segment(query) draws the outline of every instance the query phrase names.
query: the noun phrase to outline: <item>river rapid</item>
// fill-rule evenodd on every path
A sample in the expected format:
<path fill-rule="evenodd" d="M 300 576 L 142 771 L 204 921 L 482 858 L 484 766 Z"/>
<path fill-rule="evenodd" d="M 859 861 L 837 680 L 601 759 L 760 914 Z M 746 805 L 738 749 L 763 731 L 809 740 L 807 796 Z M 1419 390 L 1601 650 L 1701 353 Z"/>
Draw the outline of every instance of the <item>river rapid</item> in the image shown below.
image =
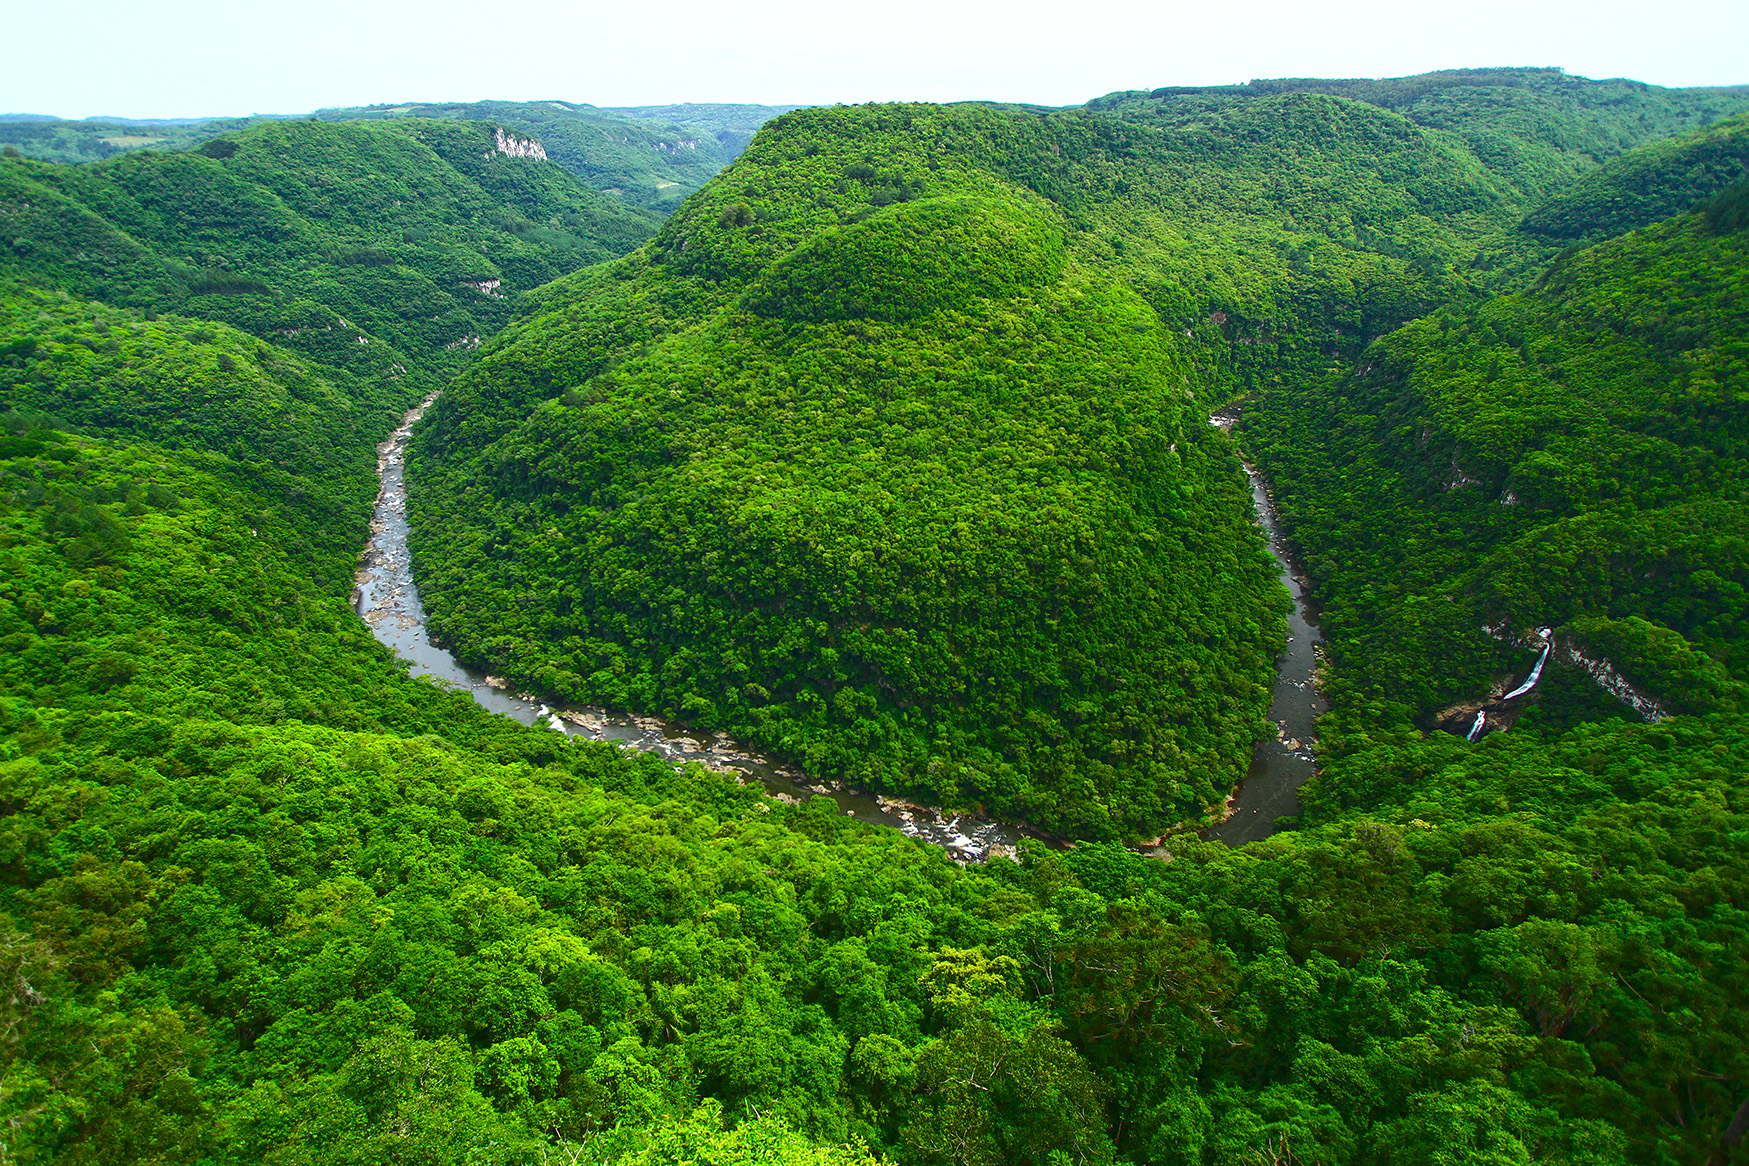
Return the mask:
<path fill-rule="evenodd" d="M 380 490 L 356 579 L 355 606 L 378 640 L 408 662 L 412 676 L 428 675 L 469 692 L 477 703 L 490 711 L 568 734 L 659 754 L 677 764 L 696 762 L 761 784 L 771 796 L 794 803 L 817 795 L 831 798 L 842 813 L 939 846 L 958 862 L 974 862 L 1013 855 L 1020 840 L 1034 836 L 1011 825 L 855 790 L 810 783 L 801 772 L 719 734 L 705 734 L 661 718 L 613 712 L 596 706 L 549 706 L 532 695 L 515 693 L 502 680 L 463 666 L 451 652 L 431 642 L 409 557 L 404 460 L 413 428 L 438 395 L 434 393 L 406 414 L 398 428 L 377 448 Z M 1247 463 L 1256 512 L 1296 605 L 1289 622 L 1290 639 L 1280 661 L 1271 710 L 1279 735 L 1257 745 L 1247 776 L 1228 803 L 1226 819 L 1201 835 L 1236 845 L 1273 833 L 1275 817 L 1298 813 L 1297 790 L 1312 773 L 1312 724 L 1323 706 L 1313 687 L 1318 632 L 1299 577 L 1294 574 L 1273 504 L 1259 474 Z M 1228 430 L 1237 418 L 1218 413 L 1210 422 Z"/>

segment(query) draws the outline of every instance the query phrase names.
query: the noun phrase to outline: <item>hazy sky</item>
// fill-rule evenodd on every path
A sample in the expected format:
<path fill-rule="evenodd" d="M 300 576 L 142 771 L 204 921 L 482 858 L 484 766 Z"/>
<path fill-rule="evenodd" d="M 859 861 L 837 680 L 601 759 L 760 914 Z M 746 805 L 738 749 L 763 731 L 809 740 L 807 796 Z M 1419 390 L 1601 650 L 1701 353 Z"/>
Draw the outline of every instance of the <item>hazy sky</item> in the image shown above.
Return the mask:
<path fill-rule="evenodd" d="M 1387 76 L 1464 66 L 1555 65 L 1588 77 L 1626 76 L 1667 86 L 1749 83 L 1749 0 L 1681 0 L 1667 9 L 1638 0 L 1510 0 L 1290 3 L 1274 0 L 967 3 L 963 0 L 877 0 L 838 4 L 775 0 L 673 0 L 657 5 L 529 0 L 497 8 L 479 2 L 323 0 L 267 5 L 224 0 L 0 0 L 7 49 L 0 75 L 0 111 L 146 117 L 297 113 L 321 107 L 415 100 L 560 99 L 608 106 L 700 101 L 792 103 L 988 99 L 1069 105 L 1114 90 L 1285 76 Z"/>

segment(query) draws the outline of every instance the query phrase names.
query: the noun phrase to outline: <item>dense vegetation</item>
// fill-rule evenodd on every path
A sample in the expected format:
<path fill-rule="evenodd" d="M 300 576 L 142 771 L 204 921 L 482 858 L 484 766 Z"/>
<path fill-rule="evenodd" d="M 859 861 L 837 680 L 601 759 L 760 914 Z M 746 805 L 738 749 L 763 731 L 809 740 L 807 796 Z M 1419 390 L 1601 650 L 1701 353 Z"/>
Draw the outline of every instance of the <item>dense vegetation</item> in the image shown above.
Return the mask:
<path fill-rule="evenodd" d="M 372 379 L 405 379 L 407 393 L 434 386 L 507 318 L 518 292 L 635 245 L 649 233 L 643 221 L 607 196 L 591 192 L 552 164 L 500 154 L 492 125 L 438 122 L 342 123 L 279 121 L 211 140 L 192 153 L 136 153 L 83 167 L 0 159 L 0 213 L 6 224 L 0 272 L 116 305 L 222 321 L 300 354 Z"/>
<path fill-rule="evenodd" d="M 1124 110 L 864 109 L 791 114 L 640 251 L 522 295 L 523 315 L 473 358 L 395 314 L 358 265 L 296 266 L 328 245 L 400 247 L 394 266 L 442 291 L 439 241 L 556 266 L 582 250 L 490 227 L 570 185 L 488 186 L 434 146 L 477 125 L 251 129 L 224 158 L 168 156 L 99 180 L 31 162 L 0 162 L 8 202 L 62 258 L 8 258 L 0 321 L 0 1143 L 18 1162 L 548 1163 L 1002 1166 L 1040 1163 L 1727 1166 L 1746 1152 L 1724 1142 L 1749 1093 L 1749 726 L 1744 705 L 1747 186 L 1695 164 L 1741 131 L 1728 126 L 1653 145 L 1591 173 L 1701 205 L 1580 250 L 1530 228 L 1618 207 L 1608 189 L 1496 169 L 1470 144 L 1506 130 L 1431 131 L 1399 111 L 1463 105 L 1532 120 L 1547 139 L 1669 120 L 1722 99 L 1528 72 L 1123 98 Z M 407 678 L 344 599 L 372 488 L 372 448 L 415 389 L 459 370 L 421 444 L 422 550 L 457 638 L 525 663 L 519 678 L 767 730 L 814 766 L 949 789 L 917 756 L 957 760 L 964 797 L 1063 795 L 1089 833 L 1139 827 L 1168 779 L 1139 752 L 1204 731 L 1191 766 L 1242 750 L 1279 612 L 1228 447 L 1201 409 L 1247 389 L 1241 440 L 1268 468 L 1326 612 L 1332 705 L 1301 820 L 1241 850 L 1176 834 L 1165 862 L 1095 840 L 976 868 L 813 803 L 787 805 L 733 779 L 486 716 L 465 695 Z M 1529 656 L 1480 632 L 1484 620 L 1510 637 L 1539 622 L 1610 661 L 1678 716 L 1647 725 L 1573 669 L 1552 670 L 1533 712 L 1475 745 L 1419 726 Z M 297 288 L 378 305 L 364 349 L 397 344 L 398 375 L 260 325 Z M 230 298 L 179 291 L 189 255 L 225 255 L 271 290 Z M 285 209 L 283 252 L 214 217 L 219 190 Z M 369 174 L 423 192 L 432 235 L 407 240 Z M 1206 125 L 1160 124 L 1150 110 L 1190 104 Z M 1050 784 L 1076 767 L 1109 801 Z"/>
<path fill-rule="evenodd" d="M 498 671 L 567 699 L 671 710 L 782 749 L 816 773 L 1025 817 L 1049 829 L 1098 837 L 1155 831 L 1219 799 L 1261 729 L 1270 660 L 1280 637 L 1280 591 L 1252 525 L 1240 469 L 1187 397 L 1188 372 L 1147 303 L 1073 256 L 1058 209 L 936 145 L 967 120 L 953 111 L 877 109 L 791 114 L 725 178 L 687 205 L 643 254 L 555 286 L 437 406 L 422 466 L 461 469 L 416 478 L 420 564 L 440 632 Z M 883 170 L 858 161 L 877 149 Z"/>
<path fill-rule="evenodd" d="M 402 105 L 325 109 L 310 116 L 326 122 L 439 119 L 501 126 L 542 143 L 551 159 L 586 185 L 625 204 L 624 212 L 653 231 L 665 215 L 740 152 L 763 122 L 788 108 L 744 105 L 680 105 L 602 109 L 578 103 L 485 101 L 470 103 L 411 103 Z M 95 118 L 73 121 L 38 115 L 0 115 L 0 146 L 10 155 L 61 163 L 89 162 L 135 151 L 187 151 L 217 137 L 257 125 L 303 118 L 259 116 L 253 118 L 140 120 Z"/>
<path fill-rule="evenodd" d="M 1499 88 L 1456 87 L 1441 100 L 1486 111 L 1470 138 L 1368 103 L 1311 92 L 1114 97 L 1068 113 L 903 106 L 803 110 L 780 117 L 638 255 L 555 286 L 439 404 L 414 468 L 417 551 L 437 631 L 474 660 L 562 698 L 666 710 L 789 752 L 817 774 L 984 808 L 1083 836 L 1148 835 L 1214 801 L 1240 772 L 1262 709 L 1276 590 L 1243 529 L 1245 497 L 1186 403 L 1316 377 L 1404 319 L 1508 285 L 1554 247 L 1517 229 L 1527 209 L 1584 163 L 1527 130 L 1575 105 L 1561 130 L 1590 149 L 1749 102 L 1734 92 L 1660 95 L 1635 113 L 1610 89 L 1531 72 L 1505 87 L 1516 115 L 1500 114 Z"/>
<path fill-rule="evenodd" d="M 1325 628 L 1338 666 L 1335 717 L 1357 733 L 1402 732 L 1440 706 L 1479 692 L 1524 654 L 1484 634 L 1482 625 L 1510 627 L 1508 641 L 1541 624 L 1595 646 L 1629 679 L 1655 691 L 1673 711 L 1702 712 L 1737 708 L 1749 664 L 1742 618 L 1749 560 L 1743 486 L 1749 442 L 1743 338 L 1749 331 L 1749 233 L 1714 226 L 1703 209 L 1562 257 L 1528 290 L 1470 309 L 1444 309 L 1379 341 L 1362 368 L 1263 401 L 1248 437 L 1269 468 L 1309 570 L 1328 600 Z"/>

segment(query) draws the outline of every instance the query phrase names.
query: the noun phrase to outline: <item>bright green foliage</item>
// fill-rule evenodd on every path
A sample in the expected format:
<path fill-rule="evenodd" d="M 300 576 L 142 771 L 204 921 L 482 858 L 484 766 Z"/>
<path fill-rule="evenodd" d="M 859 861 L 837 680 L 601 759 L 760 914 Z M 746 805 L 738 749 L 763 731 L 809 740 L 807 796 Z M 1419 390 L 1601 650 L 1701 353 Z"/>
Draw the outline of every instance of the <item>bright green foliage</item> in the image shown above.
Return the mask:
<path fill-rule="evenodd" d="M 37 418 L 82 432 L 140 440 L 207 456 L 200 464 L 282 507 L 279 536 L 297 545 L 315 540 L 321 551 L 305 566 L 338 591 L 350 578 L 350 559 L 364 539 L 368 504 L 375 494 L 373 439 L 392 426 L 404 398 L 395 383 L 371 382 L 303 360 L 221 324 L 152 315 L 68 299 L 61 295 L 23 289 L 0 300 L 0 406 L 20 428 Z"/>
<path fill-rule="evenodd" d="M 601 1143 L 584 1149 L 593 1160 L 613 1162 L 616 1166 L 870 1166 L 879 1160 L 853 1148 L 816 1145 L 787 1128 L 783 1123 L 769 1117 L 745 1121 L 731 1130 L 724 1130 L 720 1106 L 706 1104 L 683 1120 L 666 1120 L 638 1138 L 645 1143 L 633 1152 L 618 1152 L 615 1142 L 627 1140 L 627 1131 L 616 1131 Z"/>
<path fill-rule="evenodd" d="M 237 485 L 237 467 L 208 454 L 171 454 L 150 445 L 120 446 L 39 431 L 0 439 L 0 512 L 5 550 L 0 552 L 0 686 L 40 706 L 91 714 L 128 713 L 268 722 L 291 718 L 349 727 L 384 727 L 410 733 L 442 731 L 485 746 L 515 725 L 475 712 L 467 697 L 410 684 L 329 582 L 344 575 L 352 555 L 300 532 L 309 510 L 280 503 Z"/>
<path fill-rule="evenodd" d="M 648 235 L 652 225 L 548 163 L 498 154 L 491 124 L 412 121 L 385 124 L 275 121 L 207 142 L 197 152 L 132 154 L 84 167 L 0 159 L 0 205 L 7 222 L 0 272 L 111 304 L 220 320 L 297 353 L 365 377 L 431 387 L 506 319 L 517 293 L 583 265 L 628 250 Z"/>
<path fill-rule="evenodd" d="M 1476 994 L 1492 993 L 1530 1019 L 1554 1058 L 1533 1076 L 1540 1095 L 1631 1132 L 1636 1163 L 1703 1159 L 1739 1104 L 1748 1039 L 1737 1003 L 1749 988 L 1743 977 L 1745 855 L 1749 726 L 1739 717 L 1715 717 L 1648 726 L 1580 726 L 1556 741 L 1516 730 L 1488 737 L 1478 749 L 1441 734 L 1413 746 L 1365 751 L 1325 770 L 1310 793 L 1313 816 L 1332 817 L 1344 806 L 1362 806 L 1401 829 L 1400 839 L 1424 866 L 1449 872 L 1435 884 L 1452 917 L 1446 975 L 1469 975 Z M 1660 1084 L 1653 1063 L 1696 1075 L 1683 1091 Z"/>
<path fill-rule="evenodd" d="M 816 767 L 1055 812 L 1093 832 L 1132 830 L 1250 741 L 1277 608 L 1228 449 L 1190 402 L 1256 380 L 1245 439 L 1267 460 L 1328 610 L 1335 704 L 1302 826 L 1238 851 L 1175 834 L 1167 862 L 1094 841 L 972 869 L 815 802 L 787 806 L 729 778 L 486 716 L 463 695 L 408 680 L 339 599 L 369 497 L 370 449 L 413 384 L 301 356 L 192 313 L 216 297 L 136 298 L 188 250 L 127 250 L 104 217 L 57 219 L 113 265 L 72 282 L 104 303 L 9 287 L 0 307 L 0 1055 L 0 1148 L 18 1162 L 750 1164 L 968 1166 L 1536 1163 L 1671 1166 L 1741 1158 L 1720 1143 L 1749 1086 L 1749 725 L 1743 717 L 1745 564 L 1741 185 L 1694 213 L 1562 258 L 1532 289 L 1438 312 L 1381 340 L 1355 377 L 1321 372 L 1421 305 L 1511 282 L 1473 259 L 1543 254 L 1513 224 L 1558 174 L 1548 143 L 1632 137 L 1636 98 L 1619 84 L 1510 71 L 1148 98 L 1222 122 L 1170 127 L 1139 114 L 887 109 L 796 114 L 680 213 L 649 250 L 558 282 L 454 386 L 422 445 L 426 542 L 456 635 L 552 692 L 587 691 L 764 733 Z M 1554 624 L 1685 716 L 1628 724 L 1585 676 L 1553 668 L 1536 712 L 1474 746 L 1409 722 L 1504 665 L 1481 620 Z M 247 142 L 212 163 L 262 169 L 231 191 L 296 239 L 330 221 L 358 241 L 391 229 L 369 181 L 343 182 L 349 131 L 285 127 L 278 180 Z M 102 204 L 139 228 L 187 212 L 185 245 L 238 257 L 242 279 L 279 280 L 274 250 L 172 182 Z M 502 162 L 418 153 L 408 123 L 376 128 L 443 232 L 472 221 L 452 176 Z M 1484 161 L 1518 118 L 1547 131 L 1506 166 Z M 409 382 L 453 359 L 408 324 Z M 448 253 L 402 237 L 403 267 L 431 280 Z M 1655 130 L 1688 98 L 1652 91 L 1637 108 Z M 1424 120 L 1442 103 L 1470 120 L 1448 134 Z M 1265 312 L 1232 329 L 1238 294 Z"/>
<path fill-rule="evenodd" d="M 1035 206 L 960 195 L 903 203 L 862 221 L 816 235 L 771 267 L 749 292 L 750 305 L 759 316 L 816 324 L 863 319 L 905 323 L 982 298 L 1001 299 L 1054 284 L 1063 272 L 1063 241 L 1056 225 Z"/>
<path fill-rule="evenodd" d="M 1201 811 L 1230 785 L 1260 730 L 1282 599 L 1252 525 L 1238 464 L 1189 401 L 1187 372 L 1141 299 L 1069 258 L 1060 218 L 1034 195 L 927 152 L 928 134 L 959 132 L 953 112 L 873 110 L 791 117 L 794 132 L 759 142 L 733 172 L 670 222 L 649 252 L 560 285 L 437 405 L 415 490 L 421 568 L 437 631 L 494 669 L 568 699 L 670 710 L 780 748 L 818 773 L 1025 817 L 1052 829 L 1092 835 L 1140 834 Z M 886 140 L 895 145 L 883 172 L 854 160 Z M 471 443 L 516 426 L 486 450 Z"/>

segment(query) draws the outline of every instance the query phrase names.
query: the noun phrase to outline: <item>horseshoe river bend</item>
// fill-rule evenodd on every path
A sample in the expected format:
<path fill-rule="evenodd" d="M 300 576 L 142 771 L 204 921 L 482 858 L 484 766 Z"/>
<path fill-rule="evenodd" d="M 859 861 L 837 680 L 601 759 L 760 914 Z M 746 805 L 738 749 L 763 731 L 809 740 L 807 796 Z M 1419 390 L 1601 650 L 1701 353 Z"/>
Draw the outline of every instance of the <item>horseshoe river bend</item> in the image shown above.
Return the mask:
<path fill-rule="evenodd" d="M 411 672 L 466 689 L 483 708 L 531 724 L 544 722 L 556 731 L 658 753 L 678 764 L 697 762 L 760 782 L 770 795 L 787 801 L 826 795 L 845 813 L 865 822 L 885 825 L 946 850 L 957 861 L 977 861 L 1010 855 L 1026 833 L 1012 825 L 856 790 L 816 784 L 795 768 L 746 748 L 722 734 L 700 733 L 679 722 L 590 706 L 549 706 L 533 695 L 512 692 L 501 679 L 464 667 L 451 652 L 431 642 L 409 557 L 405 457 L 414 426 L 435 398 L 434 394 L 408 412 L 378 450 L 380 489 L 356 579 L 355 606 L 378 640 L 408 662 Z M 1246 777 L 1228 801 L 1221 822 L 1202 830 L 1202 836 L 1236 845 L 1269 836 L 1278 817 L 1298 813 L 1297 790 L 1313 773 L 1313 725 L 1324 704 L 1313 686 L 1320 640 L 1315 614 L 1305 597 L 1303 578 L 1295 571 L 1266 482 L 1247 462 L 1256 517 L 1295 603 L 1289 618 L 1288 641 L 1279 658 L 1270 714 L 1278 733 L 1257 743 Z M 1230 431 L 1238 416 L 1223 410 L 1210 418 L 1211 424 Z"/>

